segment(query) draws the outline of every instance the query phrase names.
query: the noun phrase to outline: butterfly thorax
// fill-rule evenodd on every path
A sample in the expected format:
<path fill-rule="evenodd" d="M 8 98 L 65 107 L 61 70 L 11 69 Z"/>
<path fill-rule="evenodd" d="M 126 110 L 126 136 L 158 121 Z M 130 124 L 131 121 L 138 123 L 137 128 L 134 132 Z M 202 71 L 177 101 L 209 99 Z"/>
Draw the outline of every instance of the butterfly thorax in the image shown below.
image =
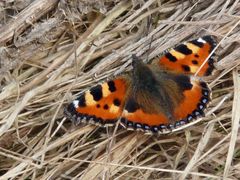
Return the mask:
<path fill-rule="evenodd" d="M 132 76 L 132 80 L 133 86 L 139 88 L 137 89 L 145 90 L 154 91 L 155 87 L 153 86 L 157 84 L 157 81 L 153 73 L 149 67 L 145 64 L 138 58 L 133 58 L 132 66 L 133 66 Z"/>
<path fill-rule="evenodd" d="M 177 104 L 173 102 L 171 96 L 170 98 L 170 94 L 172 90 L 175 90 L 170 88 L 170 92 L 167 92 L 167 90 L 165 86 L 167 79 L 165 79 L 165 76 L 159 76 L 157 77 L 153 74 L 155 74 L 154 69 L 150 66 L 146 64 L 144 64 L 141 60 L 137 58 L 137 59 L 133 57 L 133 63 L 132 82 L 131 95 L 138 105 L 144 112 L 153 114 L 156 113 L 163 113 L 170 119 L 174 120 L 173 113 L 174 105 Z M 172 81 L 170 78 L 168 83 Z"/>

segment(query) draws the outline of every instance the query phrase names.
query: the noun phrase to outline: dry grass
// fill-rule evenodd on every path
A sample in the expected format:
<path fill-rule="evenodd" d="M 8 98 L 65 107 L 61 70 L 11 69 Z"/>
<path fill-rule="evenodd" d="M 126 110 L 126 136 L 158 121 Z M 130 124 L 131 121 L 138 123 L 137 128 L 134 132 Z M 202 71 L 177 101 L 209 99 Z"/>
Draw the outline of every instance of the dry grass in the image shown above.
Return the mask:
<path fill-rule="evenodd" d="M 232 0 L 213 0 L 209 1 L 199 0 L 166 1 L 162 0 L 136 1 L 78 1 L 37 0 L 37 1 L 22 0 L 9 3 L 1 0 L 0 23 L 0 127 L 0 179 L 14 178 L 23 179 L 53 179 L 57 178 L 66 179 L 78 178 L 87 179 L 198 179 L 240 179 L 240 135 L 239 130 L 240 110 L 240 78 L 239 74 L 240 54 L 240 2 Z M 184 130 L 161 136 L 151 136 L 122 129 L 118 130 L 114 137 L 112 128 L 101 128 L 91 125 L 82 125 L 76 128 L 62 115 L 63 107 L 76 97 L 78 92 L 82 91 L 100 81 L 129 69 L 131 61 L 130 55 L 135 53 L 143 59 L 152 59 L 168 48 L 180 42 L 210 34 L 216 36 L 219 43 L 216 51 L 219 57 L 216 66 L 217 72 L 208 79 L 213 91 L 213 99 L 206 116 L 198 123 Z"/>

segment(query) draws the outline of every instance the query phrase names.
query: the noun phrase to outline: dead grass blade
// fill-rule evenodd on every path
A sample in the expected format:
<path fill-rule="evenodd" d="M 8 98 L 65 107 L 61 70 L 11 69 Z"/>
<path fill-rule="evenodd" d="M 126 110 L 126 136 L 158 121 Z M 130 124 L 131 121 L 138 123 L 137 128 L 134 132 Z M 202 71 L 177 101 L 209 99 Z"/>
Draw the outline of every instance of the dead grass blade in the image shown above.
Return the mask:
<path fill-rule="evenodd" d="M 240 83 L 239 75 L 240 57 L 240 2 L 232 0 L 218 0 L 206 1 L 200 0 L 164 1 L 160 0 L 136 1 L 109 1 L 104 0 L 96 1 L 73 0 L 49 1 L 43 0 L 35 1 L 24 0 L 20 1 L 0 1 L 0 24 L 0 175 L 0 179 L 227 179 L 231 180 L 240 179 L 240 135 L 239 131 Z M 122 128 L 106 127 L 100 127 L 93 125 L 81 124 L 76 127 L 62 115 L 64 107 L 82 92 L 96 84 L 131 70 L 131 55 L 135 54 L 146 62 L 158 57 L 167 49 L 184 41 L 200 37 L 205 35 L 214 35 L 218 43 L 215 53 L 217 54 L 215 66 L 216 70 L 214 74 L 206 79 L 212 90 L 212 100 L 206 112 L 205 116 L 169 134 L 158 136 L 129 131 Z"/>

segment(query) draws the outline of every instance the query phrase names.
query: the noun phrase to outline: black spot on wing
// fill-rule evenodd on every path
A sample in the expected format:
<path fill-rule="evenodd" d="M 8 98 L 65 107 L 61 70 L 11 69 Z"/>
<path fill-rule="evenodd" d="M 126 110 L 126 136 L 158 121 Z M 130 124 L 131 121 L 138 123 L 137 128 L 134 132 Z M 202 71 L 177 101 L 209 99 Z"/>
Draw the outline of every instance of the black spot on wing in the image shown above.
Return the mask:
<path fill-rule="evenodd" d="M 165 54 L 165 56 L 168 60 L 172 62 L 176 62 L 177 60 L 177 58 L 170 53 L 169 52 Z"/>
<path fill-rule="evenodd" d="M 103 96 L 102 91 L 102 86 L 100 85 L 98 85 L 96 86 L 91 89 L 90 90 L 91 95 L 92 95 L 94 100 L 97 101 L 99 101 L 102 97 Z"/>
<path fill-rule="evenodd" d="M 197 54 L 193 55 L 197 58 L 199 58 L 199 55 Z"/>
<path fill-rule="evenodd" d="M 202 48 L 204 45 L 205 44 L 196 40 L 198 39 L 190 41 L 190 43 L 195 45 L 200 48 Z"/>
<path fill-rule="evenodd" d="M 192 60 L 192 64 L 193 64 L 197 65 L 198 63 L 198 61 L 196 60 Z"/>
<path fill-rule="evenodd" d="M 189 55 L 192 54 L 192 50 L 188 48 L 185 44 L 182 44 L 178 46 L 173 49 L 185 55 Z"/>
<path fill-rule="evenodd" d="M 190 67 L 187 65 L 182 65 L 182 69 L 187 72 L 190 72 Z"/>
<path fill-rule="evenodd" d="M 175 80 L 179 86 L 182 90 L 188 90 L 192 89 L 193 85 L 191 84 L 190 77 L 185 75 L 179 75 L 175 77 Z"/>
<path fill-rule="evenodd" d="M 110 81 L 106 84 L 108 84 L 109 90 L 109 91 L 114 92 L 116 91 L 116 89 L 114 81 Z"/>
<path fill-rule="evenodd" d="M 109 107 L 106 103 L 103 107 L 105 110 L 109 109 Z"/>
<path fill-rule="evenodd" d="M 113 104 L 116 106 L 120 106 L 121 102 L 120 100 L 116 98 L 115 100 L 114 98 Z"/>
<path fill-rule="evenodd" d="M 86 105 L 85 94 L 80 95 L 77 99 L 79 101 L 78 104 L 79 107 L 85 107 Z"/>
<path fill-rule="evenodd" d="M 139 106 L 134 99 L 133 100 L 132 98 L 128 100 L 126 104 L 125 108 L 129 113 L 133 113 L 134 112 L 138 109 L 139 109 Z"/>

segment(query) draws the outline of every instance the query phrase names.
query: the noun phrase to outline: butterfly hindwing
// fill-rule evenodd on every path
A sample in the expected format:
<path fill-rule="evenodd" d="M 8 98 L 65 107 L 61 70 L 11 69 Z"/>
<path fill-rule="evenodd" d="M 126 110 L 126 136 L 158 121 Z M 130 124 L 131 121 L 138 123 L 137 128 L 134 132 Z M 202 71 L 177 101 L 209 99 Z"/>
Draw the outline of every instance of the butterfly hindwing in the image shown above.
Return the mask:
<path fill-rule="evenodd" d="M 212 36 L 204 36 L 204 37 L 193 40 L 179 45 L 174 48 L 170 49 L 158 60 L 158 64 L 161 68 L 165 68 L 169 70 L 172 70 L 176 72 L 188 74 L 193 74 L 197 72 L 200 67 L 204 62 L 206 59 L 210 54 L 216 45 L 216 44 Z M 213 56 L 213 54 L 204 65 L 201 69 L 198 74 L 198 76 L 201 76 L 210 75 L 214 67 L 213 62 L 214 64 Z"/>
<path fill-rule="evenodd" d="M 127 90 L 128 84 L 127 80 L 123 77 L 118 77 L 117 79 L 111 80 L 98 85 L 86 91 L 82 94 L 68 106 L 65 110 L 65 114 L 76 124 L 78 124 L 83 121 L 93 123 L 98 123 L 102 125 L 108 125 L 113 123 L 121 116 Z"/>
<path fill-rule="evenodd" d="M 210 91 L 207 86 L 207 84 L 192 76 L 181 74 L 171 73 L 158 71 L 160 72 L 154 72 L 155 77 L 157 80 L 155 86 L 156 90 L 151 87 L 144 90 L 135 87 L 136 91 L 134 93 L 130 90 L 128 98 L 126 101 L 125 109 L 123 111 L 122 118 L 122 122 L 127 127 L 131 129 L 136 129 L 153 132 L 155 133 L 164 131 L 168 131 L 179 126 L 187 123 L 200 116 L 204 114 L 203 111 L 206 107 L 210 99 Z M 158 91 L 157 96 L 155 93 L 152 97 L 152 92 Z"/>

